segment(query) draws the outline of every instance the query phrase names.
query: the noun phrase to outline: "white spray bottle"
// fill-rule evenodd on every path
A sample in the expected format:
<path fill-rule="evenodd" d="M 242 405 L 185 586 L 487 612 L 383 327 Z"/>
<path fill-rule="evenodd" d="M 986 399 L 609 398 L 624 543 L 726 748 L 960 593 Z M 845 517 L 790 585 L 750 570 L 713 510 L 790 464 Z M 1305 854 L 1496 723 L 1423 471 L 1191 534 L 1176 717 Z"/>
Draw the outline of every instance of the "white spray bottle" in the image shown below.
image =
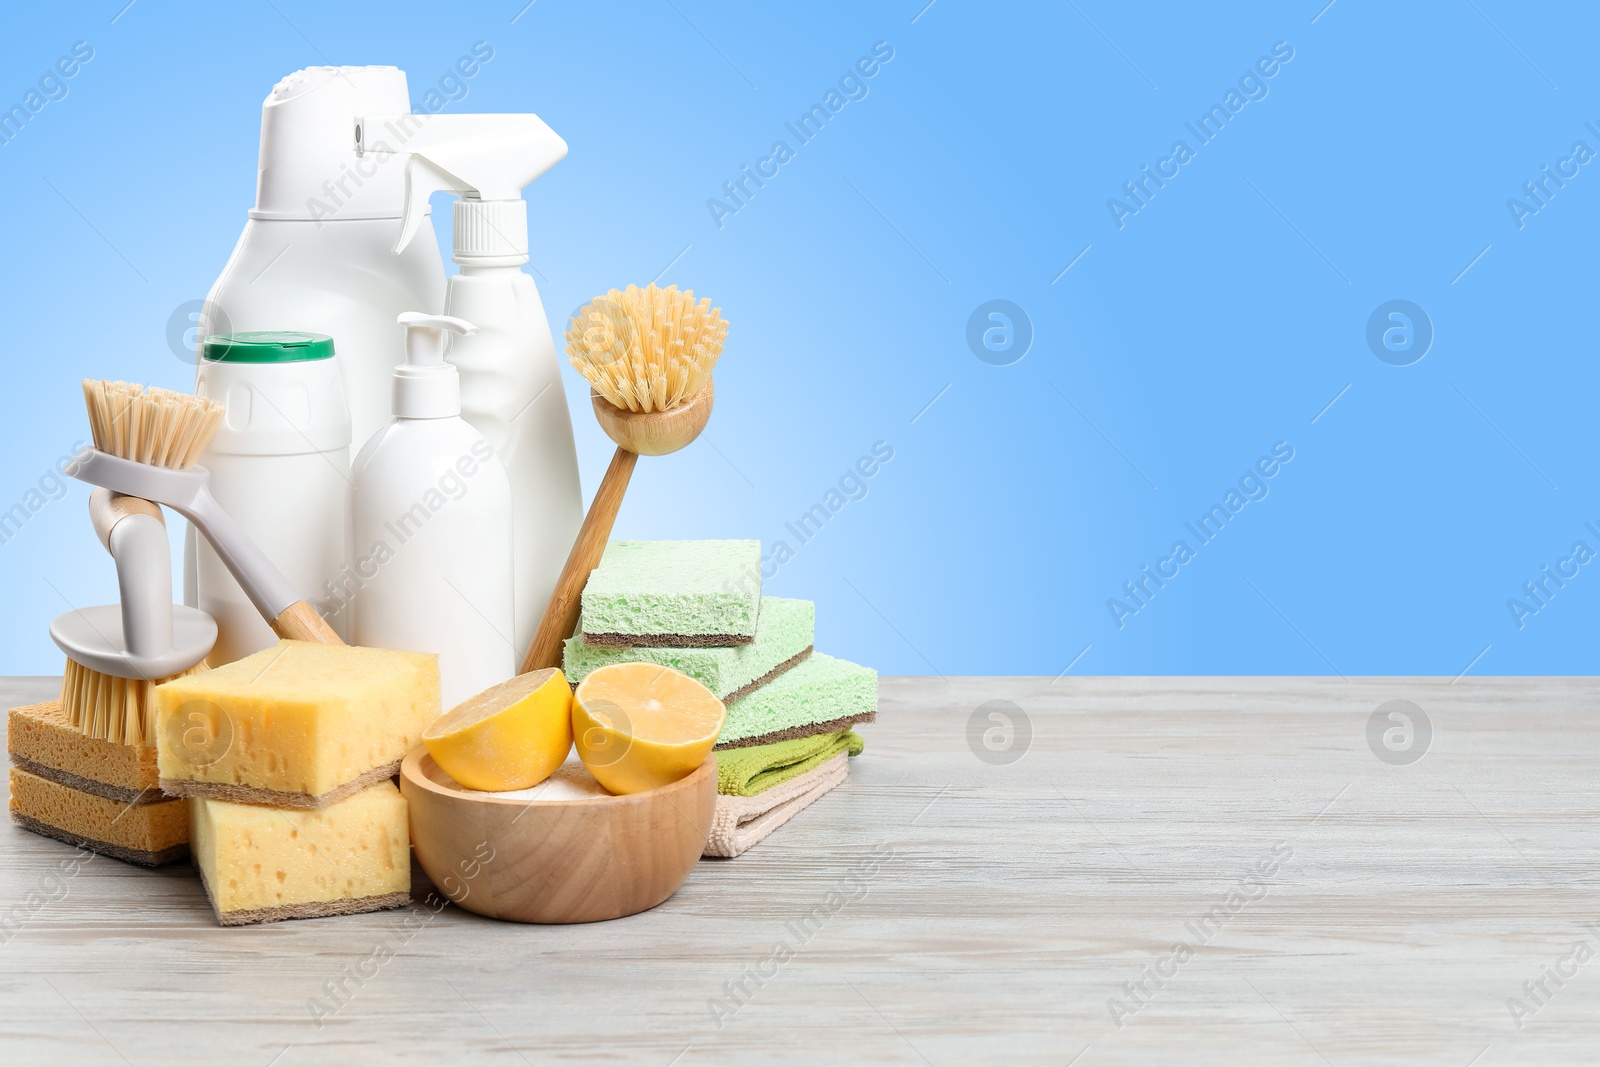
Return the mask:
<path fill-rule="evenodd" d="M 423 235 L 430 193 L 446 190 L 457 195 L 453 221 L 453 258 L 461 270 L 448 281 L 444 312 L 477 324 L 476 334 L 452 337 L 446 357 L 460 371 L 462 414 L 497 450 L 511 478 L 515 558 L 515 642 L 519 651 L 527 648 L 583 519 L 582 501 L 571 422 L 550 328 L 533 279 L 521 268 L 529 261 L 527 207 L 520 190 L 566 156 L 567 144 L 534 114 L 440 115 L 427 117 L 406 143 L 405 207 L 395 252 L 405 256 Z M 392 120 L 369 117 L 362 128 L 379 132 Z"/>
<path fill-rule="evenodd" d="M 447 708 L 513 676 L 521 648 L 513 645 L 511 489 L 504 467 L 492 446 L 462 417 L 458 370 L 444 361 L 444 331 L 471 335 L 474 324 L 448 316 L 407 313 L 397 318 L 406 331 L 406 362 L 393 370 L 394 419 L 367 442 L 352 465 L 350 576 L 355 644 L 438 654 L 443 705 Z"/>

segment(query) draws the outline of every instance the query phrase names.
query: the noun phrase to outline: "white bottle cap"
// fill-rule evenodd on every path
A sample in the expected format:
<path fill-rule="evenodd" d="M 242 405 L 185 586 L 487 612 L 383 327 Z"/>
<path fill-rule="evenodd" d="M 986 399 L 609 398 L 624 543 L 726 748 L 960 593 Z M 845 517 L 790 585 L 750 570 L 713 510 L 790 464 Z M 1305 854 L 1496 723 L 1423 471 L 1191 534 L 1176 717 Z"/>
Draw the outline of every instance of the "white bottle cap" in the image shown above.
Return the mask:
<path fill-rule="evenodd" d="M 402 216 L 404 204 L 403 122 L 400 137 L 384 129 L 372 131 L 364 139 L 375 148 L 358 155 L 357 118 L 366 114 L 397 115 L 410 112 L 405 72 L 391 66 L 343 67 L 326 66 L 303 69 L 282 78 L 263 102 L 256 202 L 251 218 L 303 220 L 392 218 Z"/>
<path fill-rule="evenodd" d="M 488 265 L 518 265 L 528 262 L 527 203 L 520 198 L 509 200 L 488 200 L 460 198 L 455 201 L 453 212 L 453 259 L 458 263 L 470 262 Z"/>
<path fill-rule="evenodd" d="M 475 325 L 460 318 L 407 311 L 397 318 L 397 323 L 405 328 L 406 362 L 396 367 L 394 377 L 394 414 L 396 418 L 425 419 L 457 417 L 461 412 L 459 375 L 456 368 L 444 360 L 445 331 L 466 335 L 478 331 Z"/>

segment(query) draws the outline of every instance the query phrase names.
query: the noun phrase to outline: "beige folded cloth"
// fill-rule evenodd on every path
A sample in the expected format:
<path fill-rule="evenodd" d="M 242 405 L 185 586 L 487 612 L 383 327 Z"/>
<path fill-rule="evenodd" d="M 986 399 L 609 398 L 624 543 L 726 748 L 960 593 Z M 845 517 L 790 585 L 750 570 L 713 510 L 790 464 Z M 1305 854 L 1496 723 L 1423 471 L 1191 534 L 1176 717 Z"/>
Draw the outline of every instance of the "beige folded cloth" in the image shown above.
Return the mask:
<path fill-rule="evenodd" d="M 710 836 L 703 853 L 707 857 L 735 857 L 755 844 L 847 778 L 849 755 L 842 752 L 823 764 L 750 797 L 717 795 Z"/>

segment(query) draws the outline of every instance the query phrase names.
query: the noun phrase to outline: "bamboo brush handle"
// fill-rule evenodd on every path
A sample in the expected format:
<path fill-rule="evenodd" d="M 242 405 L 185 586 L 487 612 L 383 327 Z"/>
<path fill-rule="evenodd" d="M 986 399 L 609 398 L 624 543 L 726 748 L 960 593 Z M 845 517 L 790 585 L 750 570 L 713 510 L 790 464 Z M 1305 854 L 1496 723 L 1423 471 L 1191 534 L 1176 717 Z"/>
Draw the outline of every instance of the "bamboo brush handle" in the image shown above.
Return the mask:
<path fill-rule="evenodd" d="M 556 584 L 552 597 L 521 666 L 522 673 L 548 667 L 561 667 L 564 642 L 576 630 L 581 606 L 581 594 L 591 572 L 598 566 L 639 454 L 619 447 L 605 473 Z"/>
<path fill-rule="evenodd" d="M 307 601 L 301 600 L 292 604 L 269 622 L 270 627 L 281 638 L 341 646 L 343 641 Z"/>

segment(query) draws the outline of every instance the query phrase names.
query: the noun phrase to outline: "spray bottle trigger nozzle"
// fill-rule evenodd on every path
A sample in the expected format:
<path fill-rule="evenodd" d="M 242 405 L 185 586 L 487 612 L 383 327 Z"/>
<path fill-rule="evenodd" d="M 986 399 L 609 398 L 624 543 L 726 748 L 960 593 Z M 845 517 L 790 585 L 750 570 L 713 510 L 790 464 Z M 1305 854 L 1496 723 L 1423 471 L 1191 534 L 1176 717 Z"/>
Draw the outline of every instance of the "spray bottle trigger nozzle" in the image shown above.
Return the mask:
<path fill-rule="evenodd" d="M 374 123 L 381 122 L 385 129 L 404 131 L 394 152 L 405 157 L 404 190 L 401 224 L 392 252 L 403 253 L 419 230 L 432 192 L 447 191 L 461 198 L 488 201 L 520 201 L 523 188 L 567 155 L 567 143 L 534 114 L 408 116 L 387 119 L 371 116 L 360 117 L 358 128 L 371 149 L 380 147 L 374 139 Z M 526 231 L 513 236 L 522 249 L 513 254 L 526 254 Z"/>

